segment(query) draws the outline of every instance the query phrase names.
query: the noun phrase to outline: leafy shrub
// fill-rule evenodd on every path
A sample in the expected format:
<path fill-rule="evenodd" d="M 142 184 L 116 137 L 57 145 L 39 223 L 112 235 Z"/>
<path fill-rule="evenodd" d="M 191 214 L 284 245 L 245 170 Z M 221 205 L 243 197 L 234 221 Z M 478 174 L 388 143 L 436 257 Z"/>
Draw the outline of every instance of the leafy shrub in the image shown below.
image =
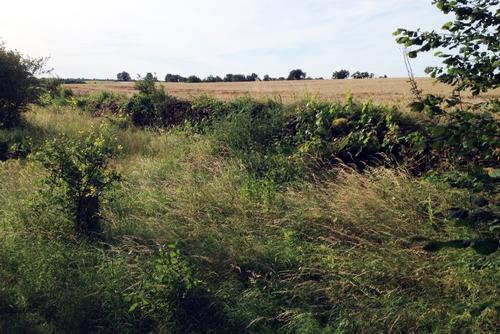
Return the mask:
<path fill-rule="evenodd" d="M 500 43 L 498 37 L 498 28 L 500 24 L 497 0 L 463 0 L 459 1 L 443 0 L 434 0 L 433 4 L 445 15 L 454 15 L 453 21 L 445 22 L 441 28 L 445 33 L 433 31 L 429 32 L 418 30 L 414 31 L 405 29 L 399 29 L 393 34 L 399 36 L 396 41 L 406 47 L 415 47 L 407 53 L 410 58 L 416 58 L 419 54 L 438 49 L 436 56 L 443 59 L 444 68 L 439 66 L 429 67 L 425 71 L 445 84 L 453 85 L 458 92 L 469 88 L 474 95 L 499 87 L 500 83 L 499 61 Z"/>
<path fill-rule="evenodd" d="M 297 115 L 293 123 L 294 133 L 292 139 L 297 148 L 298 154 L 305 154 L 332 161 L 339 159 L 347 163 L 372 163 L 386 157 L 400 159 L 404 158 L 406 150 L 409 146 L 406 136 L 417 126 L 407 121 L 393 108 L 378 107 L 370 103 L 358 104 L 350 97 L 345 104 L 330 103 L 313 99 L 309 100 L 304 104 L 298 106 Z"/>
<path fill-rule="evenodd" d="M 19 125 L 21 120 L 21 113 L 26 111 L 28 104 L 38 101 L 39 96 L 41 92 L 39 82 L 35 75 L 42 73 L 46 62 L 46 58 L 31 58 L 24 56 L 17 51 L 7 50 L 0 40 L 0 128 L 10 128 Z"/>
<path fill-rule="evenodd" d="M 139 94 L 135 94 L 128 102 L 125 106 L 125 112 L 131 120 L 134 125 L 144 127 L 165 127 L 184 123 L 190 110 L 190 103 L 176 98 L 165 93 L 163 87 L 156 87 L 154 79 L 148 78 L 136 82 L 136 87 L 139 91 Z"/>
<path fill-rule="evenodd" d="M 67 137 L 63 135 L 58 138 L 48 142 L 35 156 L 49 172 L 49 176 L 45 179 L 45 183 L 50 187 L 59 204 L 63 206 L 75 220 L 77 231 L 90 235 L 96 235 L 102 232 L 100 209 L 102 197 L 109 186 L 121 178 L 119 174 L 108 168 L 109 161 L 114 153 L 113 146 L 109 137 L 104 133 L 105 129 L 101 126 L 100 130 L 92 129 L 86 137 L 82 140 Z"/>
<path fill-rule="evenodd" d="M 142 282 L 141 286 L 126 296 L 130 302 L 129 313 L 135 312 L 157 324 L 175 323 L 176 310 L 186 297 L 202 283 L 199 280 L 195 279 L 190 265 L 182 255 L 175 245 L 171 244 L 169 245 L 160 247 L 158 251 L 153 257 L 149 259 L 139 277 Z"/>
<path fill-rule="evenodd" d="M 500 146 L 500 129 L 498 121 L 493 114 L 487 110 L 474 112 L 467 110 L 457 109 L 446 114 L 445 123 L 436 125 L 431 129 L 431 144 L 432 148 L 443 152 L 452 163 L 457 166 L 475 166 L 496 167 L 500 158 L 500 153 L 498 149 Z M 500 110 L 496 105 L 496 112 L 497 114 Z"/>
<path fill-rule="evenodd" d="M 211 96 L 207 95 L 201 95 L 194 98 L 190 101 L 191 105 L 187 115 L 187 121 L 193 126 L 200 130 L 207 128 L 224 119 L 228 114 L 229 110 L 227 103 L 221 100 Z"/>
<path fill-rule="evenodd" d="M 165 94 L 163 90 L 158 90 L 151 94 L 137 94 L 133 96 L 125 106 L 125 111 L 134 125 L 144 127 L 164 127 L 181 124 L 186 120 L 186 116 L 190 108 L 190 103 Z"/>
<path fill-rule="evenodd" d="M 114 114 L 116 115 L 121 113 L 123 109 L 127 102 L 127 97 L 124 95 L 106 91 L 100 91 L 102 92 L 92 93 L 87 95 L 83 95 L 75 96 L 69 99 L 71 105 L 75 108 L 87 111 L 93 116 L 102 116 L 108 113 Z"/>
<path fill-rule="evenodd" d="M 59 106 L 64 106 L 68 105 L 72 102 L 71 100 L 74 96 L 73 92 L 70 88 L 62 86 L 63 81 L 58 78 L 44 78 L 40 80 L 40 86 L 42 93 L 38 102 L 42 106 L 54 105 Z"/>

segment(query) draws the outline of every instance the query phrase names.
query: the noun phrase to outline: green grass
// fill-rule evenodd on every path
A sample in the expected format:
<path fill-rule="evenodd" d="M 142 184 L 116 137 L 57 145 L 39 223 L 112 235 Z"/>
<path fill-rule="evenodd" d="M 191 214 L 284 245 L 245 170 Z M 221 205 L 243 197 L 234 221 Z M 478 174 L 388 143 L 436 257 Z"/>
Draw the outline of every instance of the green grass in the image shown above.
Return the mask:
<path fill-rule="evenodd" d="M 263 117 L 257 125 L 242 112 L 202 133 L 184 126 L 160 131 L 113 125 L 112 130 L 123 150 L 112 164 L 125 178 L 107 194 L 103 207 L 107 239 L 99 242 L 81 238 L 72 231 L 73 223 L 51 205 L 50 199 L 40 193 L 40 180 L 46 173 L 38 163 L 29 159 L 10 159 L 0 164 L 0 333 L 347 333 L 494 333 L 498 324 L 498 253 L 484 257 L 469 249 L 450 249 L 433 254 L 422 250 L 425 240 L 445 240 L 474 237 L 470 229 L 456 226 L 445 218 L 449 208 L 464 205 L 469 199 L 469 192 L 411 176 L 402 168 L 369 167 L 362 173 L 346 166 L 317 170 L 298 159 L 289 160 L 281 149 L 269 149 L 265 141 L 280 119 Z M 63 132 L 70 136 L 81 136 L 91 125 L 104 120 L 62 108 L 36 108 L 26 115 L 27 125 L 24 129 L 3 130 L 1 135 L 15 141 L 30 136 L 36 145 Z"/>

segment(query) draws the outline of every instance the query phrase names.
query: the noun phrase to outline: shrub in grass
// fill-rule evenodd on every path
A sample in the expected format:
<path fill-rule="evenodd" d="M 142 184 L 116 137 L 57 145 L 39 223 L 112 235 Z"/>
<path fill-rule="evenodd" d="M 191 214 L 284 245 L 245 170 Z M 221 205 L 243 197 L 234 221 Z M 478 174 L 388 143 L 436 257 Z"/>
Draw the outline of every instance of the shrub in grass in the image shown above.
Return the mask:
<path fill-rule="evenodd" d="M 166 127 L 181 124 L 186 120 L 187 114 L 190 109 L 190 103 L 176 98 L 165 93 L 163 87 L 156 87 L 155 82 L 149 78 L 145 78 L 136 82 L 136 87 L 139 91 L 139 94 L 135 94 L 124 107 L 125 112 L 128 116 L 134 125 L 142 127 Z"/>
<path fill-rule="evenodd" d="M 63 135 L 58 138 L 48 142 L 35 156 L 49 172 L 46 183 L 54 190 L 54 194 L 60 194 L 59 203 L 68 210 L 75 220 L 76 230 L 85 234 L 92 235 L 100 234 L 102 230 L 100 211 L 101 201 L 103 194 L 110 185 L 120 179 L 119 174 L 109 168 L 109 161 L 115 152 L 109 138 L 102 128 L 98 130 L 94 129 L 82 140 L 67 137 Z"/>
<path fill-rule="evenodd" d="M 120 113 L 126 104 L 128 100 L 126 96 L 124 95 L 106 91 L 101 91 L 101 92 L 84 95 L 75 96 L 69 99 L 70 104 L 75 108 L 89 112 L 93 116 L 102 116 L 106 114 L 111 114 L 116 115 Z"/>
<path fill-rule="evenodd" d="M 297 149 L 297 153 L 309 155 L 328 161 L 340 160 L 346 163 L 354 163 L 361 167 L 367 163 L 374 163 L 379 162 L 387 157 L 393 158 L 398 161 L 404 160 L 413 148 L 407 136 L 411 133 L 418 130 L 418 125 L 413 121 L 406 119 L 394 108 L 379 106 L 368 103 L 362 104 L 355 102 L 351 97 L 344 104 L 334 103 L 313 99 L 306 100 L 304 104 L 297 106 L 296 117 L 293 121 L 293 128 L 294 132 L 291 138 Z"/>

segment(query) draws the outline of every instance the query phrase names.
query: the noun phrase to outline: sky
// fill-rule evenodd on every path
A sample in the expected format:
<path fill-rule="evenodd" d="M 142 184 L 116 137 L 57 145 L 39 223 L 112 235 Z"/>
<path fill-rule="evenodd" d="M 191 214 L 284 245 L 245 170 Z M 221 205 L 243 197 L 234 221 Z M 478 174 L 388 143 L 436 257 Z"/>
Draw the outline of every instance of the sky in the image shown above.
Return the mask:
<path fill-rule="evenodd" d="M 329 78 L 334 70 L 345 69 L 371 72 L 392 77 L 405 77 L 406 72 L 400 48 L 391 33 L 398 28 L 433 30 L 447 21 L 446 17 L 431 5 L 432 0 L 141 0 L 45 0 L 3 0 L 0 13 L 0 37 L 9 49 L 16 49 L 31 56 L 50 56 L 49 67 L 54 68 L 53 74 L 61 77 L 114 78 L 118 72 L 127 71 L 134 77 L 147 72 L 155 72 L 160 79 L 167 73 L 205 77 L 211 74 L 223 76 L 227 73 L 268 74 L 275 77 L 286 76 L 291 69 L 300 68 L 310 76 Z M 411 61 L 417 76 L 424 76 L 425 67 L 439 63 L 431 54 Z"/>

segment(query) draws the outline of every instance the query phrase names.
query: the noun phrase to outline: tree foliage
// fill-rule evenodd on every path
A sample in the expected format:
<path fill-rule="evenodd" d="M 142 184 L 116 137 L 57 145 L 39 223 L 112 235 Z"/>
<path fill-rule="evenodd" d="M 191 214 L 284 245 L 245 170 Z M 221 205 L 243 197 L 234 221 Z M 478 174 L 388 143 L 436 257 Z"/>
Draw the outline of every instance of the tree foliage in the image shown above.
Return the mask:
<path fill-rule="evenodd" d="M 304 80 L 306 77 L 307 76 L 305 72 L 300 69 L 295 69 L 290 72 L 288 77 L 287 80 Z"/>
<path fill-rule="evenodd" d="M 147 73 L 146 74 L 145 79 L 150 81 L 154 81 L 154 82 L 158 81 L 157 77 L 150 72 L 149 72 Z"/>
<path fill-rule="evenodd" d="M 18 125 L 21 119 L 21 113 L 25 111 L 29 103 L 36 102 L 42 90 L 36 75 L 43 73 L 47 58 L 31 58 L 23 55 L 15 50 L 7 50 L 4 45 L 0 41 L 0 128 L 9 128 Z"/>
<path fill-rule="evenodd" d="M 198 77 L 194 75 L 192 75 L 188 77 L 187 80 L 188 83 L 200 83 L 202 80 Z"/>
<path fill-rule="evenodd" d="M 128 72 L 124 71 L 117 74 L 117 80 L 120 81 L 130 81 L 132 80 L 130 74 Z"/>
<path fill-rule="evenodd" d="M 145 77 L 143 78 L 139 77 L 139 79 L 135 84 L 135 89 L 139 91 L 141 93 L 145 95 L 149 95 L 153 94 L 156 90 L 155 82 L 158 80 L 150 73 L 147 73 Z"/>
<path fill-rule="evenodd" d="M 350 74 L 351 73 L 347 70 L 343 69 L 338 71 L 333 72 L 332 77 L 332 79 L 345 79 L 349 78 Z"/>
<path fill-rule="evenodd" d="M 434 0 L 433 4 L 445 14 L 454 14 L 454 20 L 446 23 L 441 27 L 445 32 L 398 29 L 394 34 L 398 37 L 397 42 L 411 49 L 407 55 L 411 58 L 416 58 L 420 53 L 437 50 L 435 55 L 443 59 L 444 67 L 438 66 L 427 68 L 426 72 L 441 82 L 455 86 L 457 91 L 469 89 L 476 95 L 482 92 L 499 87 L 500 81 L 500 37 L 499 33 L 500 25 L 500 9 L 498 0 Z"/>
<path fill-rule="evenodd" d="M 374 78 L 375 74 L 374 73 L 364 72 L 357 71 L 353 73 L 351 77 L 354 79 L 361 79 Z"/>

